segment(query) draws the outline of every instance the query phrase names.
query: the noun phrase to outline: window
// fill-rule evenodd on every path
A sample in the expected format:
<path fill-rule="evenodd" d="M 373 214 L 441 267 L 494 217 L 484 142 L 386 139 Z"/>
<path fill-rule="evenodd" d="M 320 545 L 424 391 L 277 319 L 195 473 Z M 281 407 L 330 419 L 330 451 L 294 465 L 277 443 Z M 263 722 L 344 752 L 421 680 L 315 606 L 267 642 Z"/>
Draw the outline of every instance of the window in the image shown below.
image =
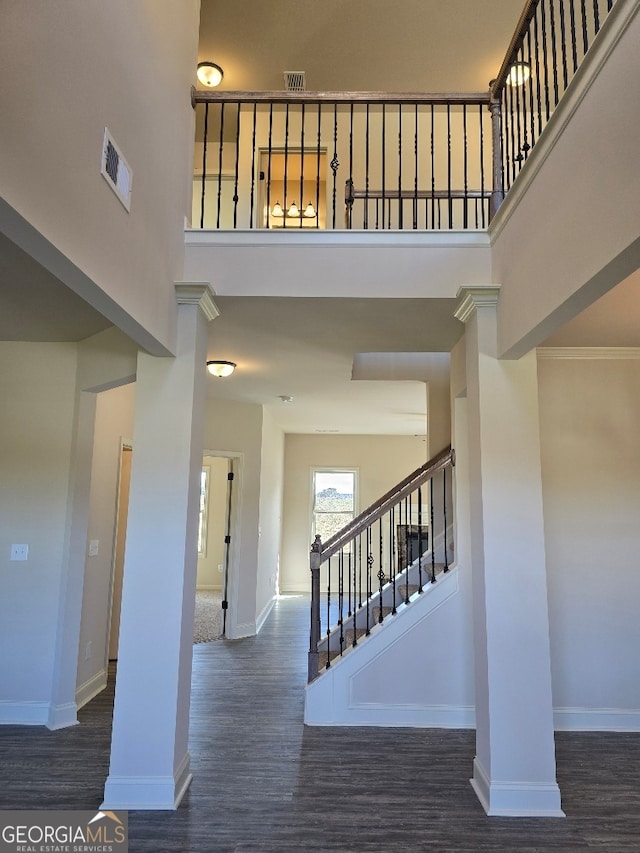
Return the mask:
<path fill-rule="evenodd" d="M 318 533 L 324 543 L 353 519 L 356 511 L 356 499 L 357 471 L 350 469 L 315 469 L 313 473 L 312 541 Z"/>
<path fill-rule="evenodd" d="M 201 472 L 200 487 L 199 510 L 198 541 L 198 557 L 206 557 L 208 508 L 209 496 L 209 488 L 210 466 L 204 466 Z"/>

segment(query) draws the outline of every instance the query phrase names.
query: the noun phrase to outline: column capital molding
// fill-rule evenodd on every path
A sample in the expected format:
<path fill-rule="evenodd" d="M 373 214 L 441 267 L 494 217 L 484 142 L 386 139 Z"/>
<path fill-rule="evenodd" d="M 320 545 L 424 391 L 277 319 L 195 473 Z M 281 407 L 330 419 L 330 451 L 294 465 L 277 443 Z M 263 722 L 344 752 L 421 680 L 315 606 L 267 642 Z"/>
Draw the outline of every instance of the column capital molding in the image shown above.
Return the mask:
<path fill-rule="evenodd" d="M 193 305 L 199 307 L 208 321 L 212 320 L 219 316 L 220 312 L 214 301 L 213 297 L 215 293 L 209 282 L 174 282 L 175 292 L 178 305 Z"/>
<path fill-rule="evenodd" d="M 489 286 L 464 286 L 459 288 L 457 295 L 459 303 L 454 313 L 455 318 L 465 323 L 472 317 L 478 308 L 485 307 L 493 307 L 497 306 L 500 292 L 500 285 L 491 285 Z"/>

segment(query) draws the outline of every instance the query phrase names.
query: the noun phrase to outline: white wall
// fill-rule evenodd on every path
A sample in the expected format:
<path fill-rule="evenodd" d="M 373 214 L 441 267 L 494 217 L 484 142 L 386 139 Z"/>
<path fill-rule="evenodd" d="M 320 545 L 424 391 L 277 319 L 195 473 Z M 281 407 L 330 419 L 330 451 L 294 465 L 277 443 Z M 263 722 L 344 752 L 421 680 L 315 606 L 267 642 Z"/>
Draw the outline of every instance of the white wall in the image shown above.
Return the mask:
<path fill-rule="evenodd" d="M 116 517 L 121 440 L 133 437 L 133 413 L 135 398 L 135 383 L 123 386 L 97 394 L 89 509 L 87 544 L 93 539 L 99 542 L 98 555 L 90 556 L 87 547 L 83 590 L 82 613 L 78 653 L 77 698 L 79 705 L 87 701 L 106 685 L 107 644 L 109 635 L 111 586 L 114 556 Z"/>
<path fill-rule="evenodd" d="M 277 592 L 281 540 L 284 475 L 284 451 L 285 435 L 265 408 L 263 415 L 260 494 L 260 535 L 258 547 L 258 563 L 256 601 L 256 617 L 260 620 Z"/>
<path fill-rule="evenodd" d="M 640 575 L 638 571 L 640 495 L 640 360 L 546 359 L 539 359 L 540 407 L 544 507 L 554 703 L 558 728 L 640 727 L 640 620 Z"/>
<path fill-rule="evenodd" d="M 7 207 L 2 207 L 2 227 L 11 229 L 9 235 L 22 246 L 29 237 L 20 216 L 81 271 L 78 277 L 64 266 L 63 281 L 142 342 L 159 349 L 174 346 L 176 313 L 173 281 L 182 278 L 183 243 L 181 230 L 190 205 L 194 117 L 190 102 L 190 88 L 196 76 L 199 0 L 112 0 L 107 4 L 89 0 L 66 0 L 63 15 L 58 5 L 47 0 L 32 0 L 27 7 L 18 0 L 3 3 L 0 37 L 4 84 L 0 92 L 0 111 L 4 117 L 0 130 L 0 184 Z M 99 172 L 104 126 L 108 127 L 134 173 L 130 214 L 122 205 Z M 50 252 L 40 259 L 46 266 L 57 261 Z M 35 251 L 31 240 L 26 251 Z"/>
<path fill-rule="evenodd" d="M 74 420 L 76 379 L 76 345 L 60 343 L 44 344 L 0 341 L 0 398 L 4 401 L 0 411 L 0 518 L 0 649 L 0 722 L 47 722 L 51 694 L 63 555 Z M 10 562 L 10 548 L 13 543 L 29 545 L 28 561 Z"/>
<path fill-rule="evenodd" d="M 310 591 L 309 554 L 311 539 L 311 471 L 313 467 L 358 468 L 358 512 L 363 510 L 403 478 L 426 461 L 424 436 L 348 436 L 344 435 L 330 436 L 292 434 L 285 436 L 283 531 L 280 587 L 283 592 Z"/>

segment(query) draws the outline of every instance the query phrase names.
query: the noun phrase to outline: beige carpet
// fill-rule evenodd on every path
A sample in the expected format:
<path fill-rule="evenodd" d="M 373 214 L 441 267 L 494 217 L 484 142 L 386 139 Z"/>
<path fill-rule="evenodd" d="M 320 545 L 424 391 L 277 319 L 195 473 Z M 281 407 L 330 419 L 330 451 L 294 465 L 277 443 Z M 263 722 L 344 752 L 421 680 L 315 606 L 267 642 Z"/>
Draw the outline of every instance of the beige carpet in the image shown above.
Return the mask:
<path fill-rule="evenodd" d="M 221 593 L 217 591 L 202 591 L 198 590 L 196 594 L 194 632 L 194 644 L 208 642 L 222 638 L 222 621 Z"/>

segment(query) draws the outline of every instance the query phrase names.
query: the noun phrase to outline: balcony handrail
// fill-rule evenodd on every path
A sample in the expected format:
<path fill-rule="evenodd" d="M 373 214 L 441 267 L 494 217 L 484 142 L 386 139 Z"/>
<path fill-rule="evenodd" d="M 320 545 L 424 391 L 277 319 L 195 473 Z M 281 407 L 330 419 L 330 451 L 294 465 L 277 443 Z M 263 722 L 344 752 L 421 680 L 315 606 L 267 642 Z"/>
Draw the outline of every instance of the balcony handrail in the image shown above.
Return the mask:
<path fill-rule="evenodd" d="M 386 513 L 390 507 L 396 504 L 432 477 L 436 473 L 450 464 L 455 465 L 455 451 L 449 446 L 423 465 L 411 473 L 362 512 L 340 531 L 322 544 L 320 563 L 325 561 L 335 554 L 343 547 Z"/>
<path fill-rule="evenodd" d="M 539 4 L 540 0 L 527 0 L 524 8 L 520 17 L 499 71 L 495 79 L 490 82 L 490 98 L 492 101 L 497 99 L 502 89 L 505 84 L 511 68 Z"/>
<path fill-rule="evenodd" d="M 257 103 L 261 102 L 274 103 L 346 103 L 380 104 L 384 103 L 401 104 L 454 105 L 458 104 L 477 105 L 490 105 L 490 92 L 450 93 L 438 93 L 402 92 L 398 93 L 355 91 L 348 92 L 292 91 L 208 91 L 198 90 L 192 87 L 191 94 L 192 107 L 199 103 Z"/>

